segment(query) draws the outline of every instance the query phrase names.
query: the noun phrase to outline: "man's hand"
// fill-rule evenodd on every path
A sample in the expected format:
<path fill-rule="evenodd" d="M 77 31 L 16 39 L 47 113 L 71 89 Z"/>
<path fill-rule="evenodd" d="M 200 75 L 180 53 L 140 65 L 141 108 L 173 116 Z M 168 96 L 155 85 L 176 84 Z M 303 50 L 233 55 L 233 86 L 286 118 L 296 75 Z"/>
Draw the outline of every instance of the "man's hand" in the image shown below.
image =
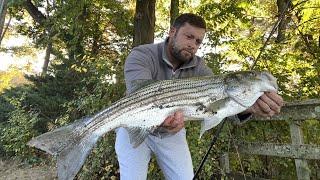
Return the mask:
<path fill-rule="evenodd" d="M 282 97 L 275 92 L 266 92 L 247 110 L 244 112 L 243 113 L 243 114 L 248 113 L 252 113 L 253 115 L 265 117 L 270 117 L 276 114 L 279 114 L 284 102 L 283 101 Z"/>
<path fill-rule="evenodd" d="M 184 126 L 184 116 L 182 111 L 178 111 L 173 114 L 175 115 L 171 115 L 167 117 L 164 121 L 161 126 L 167 129 L 169 133 L 175 134 L 176 133 L 181 130 Z"/>

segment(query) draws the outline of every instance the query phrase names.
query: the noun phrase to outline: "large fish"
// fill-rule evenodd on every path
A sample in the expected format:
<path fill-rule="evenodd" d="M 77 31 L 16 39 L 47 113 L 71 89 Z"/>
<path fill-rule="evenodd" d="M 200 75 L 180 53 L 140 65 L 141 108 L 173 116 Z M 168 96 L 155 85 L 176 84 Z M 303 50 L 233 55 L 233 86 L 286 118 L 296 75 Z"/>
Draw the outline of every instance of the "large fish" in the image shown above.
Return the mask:
<path fill-rule="evenodd" d="M 246 110 L 266 91 L 277 91 L 277 85 L 276 78 L 267 72 L 245 71 L 215 76 L 211 76 L 168 80 L 156 81 L 142 87 L 131 94 L 121 99 L 102 111 L 90 118 L 86 118 L 75 122 L 67 126 L 61 127 L 51 132 L 48 132 L 33 139 L 27 144 L 45 151 L 53 155 L 57 156 L 58 176 L 59 179 L 73 179 L 81 168 L 86 158 L 97 141 L 102 136 L 106 133 L 118 127 L 123 127 L 127 129 L 130 136 L 131 143 L 135 147 L 142 143 L 149 134 L 155 132 L 167 116 L 179 110 L 183 111 L 186 120 L 196 119 L 201 120 L 201 135 L 207 130 L 213 128 L 226 117 L 238 114 Z"/>

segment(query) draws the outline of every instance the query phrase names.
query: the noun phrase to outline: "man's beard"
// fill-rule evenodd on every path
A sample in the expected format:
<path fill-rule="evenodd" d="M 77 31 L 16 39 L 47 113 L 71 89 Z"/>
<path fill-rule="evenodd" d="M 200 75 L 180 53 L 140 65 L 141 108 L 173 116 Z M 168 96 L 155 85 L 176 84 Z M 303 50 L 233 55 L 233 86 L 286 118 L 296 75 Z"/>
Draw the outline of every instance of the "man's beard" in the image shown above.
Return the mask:
<path fill-rule="evenodd" d="M 193 57 L 194 56 L 193 53 L 186 49 L 180 49 L 176 43 L 175 39 L 173 39 L 172 52 L 172 56 L 178 61 L 182 63 L 184 63 L 190 61 Z M 182 50 L 187 51 L 191 54 L 191 57 L 187 57 L 182 54 L 182 51 L 184 51 Z"/>

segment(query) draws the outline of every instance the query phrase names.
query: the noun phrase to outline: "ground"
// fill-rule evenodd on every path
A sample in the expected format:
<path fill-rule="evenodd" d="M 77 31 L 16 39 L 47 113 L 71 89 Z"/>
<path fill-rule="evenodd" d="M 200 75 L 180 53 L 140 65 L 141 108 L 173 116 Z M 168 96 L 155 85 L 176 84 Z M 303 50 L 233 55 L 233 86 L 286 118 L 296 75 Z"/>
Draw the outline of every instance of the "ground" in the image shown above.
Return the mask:
<path fill-rule="evenodd" d="M 48 165 L 36 165 L 36 166 L 23 163 L 17 160 L 8 159 L 4 160 L 5 159 L 0 159 L 0 180 L 32 180 L 53 180 L 57 179 L 56 176 L 56 168 Z"/>

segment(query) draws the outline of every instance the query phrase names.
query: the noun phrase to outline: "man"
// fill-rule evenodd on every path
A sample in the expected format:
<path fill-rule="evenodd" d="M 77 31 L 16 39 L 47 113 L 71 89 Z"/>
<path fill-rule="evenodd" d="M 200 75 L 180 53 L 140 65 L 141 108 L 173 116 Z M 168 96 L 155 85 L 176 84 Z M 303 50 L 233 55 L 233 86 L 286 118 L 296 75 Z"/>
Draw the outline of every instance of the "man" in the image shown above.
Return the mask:
<path fill-rule="evenodd" d="M 212 71 L 206 66 L 203 60 L 195 55 L 204 38 L 206 30 L 206 25 L 204 20 L 199 16 L 188 13 L 179 16 L 175 21 L 169 32 L 169 36 L 163 43 L 142 45 L 133 49 L 129 56 L 127 57 L 124 70 L 127 89 L 127 93 L 132 93 L 135 80 L 151 80 L 149 79 L 159 80 L 197 76 L 212 75 Z M 142 144 L 135 148 L 131 145 L 127 131 L 122 127 L 117 130 L 116 145 L 116 151 L 120 167 L 120 175 L 123 180 L 141 179 L 143 180 L 147 178 L 148 164 L 150 160 L 152 153 L 156 156 L 157 162 L 163 172 L 166 179 L 178 179 L 185 180 L 194 178 L 192 162 L 186 139 L 186 133 L 184 127 L 184 119 L 183 112 L 179 111 L 166 118 L 161 127 L 173 135 L 162 138 L 155 136 L 149 135 Z M 263 116 L 272 116 L 280 112 L 283 101 L 281 97 L 274 92 L 268 92 L 261 96 L 251 108 L 239 115 L 240 119 L 245 119 L 252 114 Z"/>

